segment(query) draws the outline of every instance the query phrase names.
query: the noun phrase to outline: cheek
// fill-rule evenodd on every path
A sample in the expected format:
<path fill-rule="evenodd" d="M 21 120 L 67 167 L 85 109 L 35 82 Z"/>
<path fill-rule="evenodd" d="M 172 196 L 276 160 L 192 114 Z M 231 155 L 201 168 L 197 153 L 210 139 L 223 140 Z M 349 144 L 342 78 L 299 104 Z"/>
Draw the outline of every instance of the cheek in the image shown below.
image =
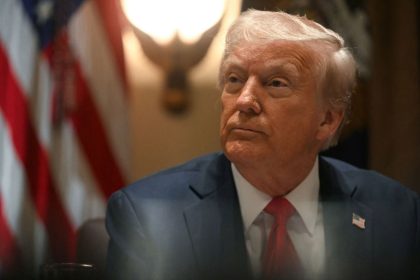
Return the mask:
<path fill-rule="evenodd" d="M 283 106 L 278 106 L 274 110 L 276 111 L 271 115 L 274 116 L 271 120 L 273 126 L 273 130 L 277 134 L 276 136 L 286 141 L 297 141 L 306 140 L 304 138 L 309 138 L 314 132 L 317 128 L 318 120 L 319 117 L 315 107 L 304 102 L 290 102 L 287 104 L 283 104 Z"/>
<path fill-rule="evenodd" d="M 221 109 L 220 128 L 221 133 L 231 115 L 235 112 L 234 106 L 234 102 L 233 98 L 230 98 L 224 94 L 222 94 L 221 101 Z"/>

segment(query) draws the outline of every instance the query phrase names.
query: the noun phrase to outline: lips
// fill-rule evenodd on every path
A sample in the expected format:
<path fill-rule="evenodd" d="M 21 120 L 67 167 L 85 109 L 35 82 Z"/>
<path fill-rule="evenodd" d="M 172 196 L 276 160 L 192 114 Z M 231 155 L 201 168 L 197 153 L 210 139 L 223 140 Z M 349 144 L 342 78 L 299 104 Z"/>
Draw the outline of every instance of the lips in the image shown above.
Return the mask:
<path fill-rule="evenodd" d="M 238 127 L 234 127 L 229 130 L 234 131 L 241 131 L 246 132 L 261 133 L 261 132 L 254 129 L 248 128 Z"/>
<path fill-rule="evenodd" d="M 228 124 L 227 126 L 227 130 L 231 132 L 250 133 L 255 133 L 264 134 L 264 130 L 259 127 L 253 125 L 245 124 Z"/>

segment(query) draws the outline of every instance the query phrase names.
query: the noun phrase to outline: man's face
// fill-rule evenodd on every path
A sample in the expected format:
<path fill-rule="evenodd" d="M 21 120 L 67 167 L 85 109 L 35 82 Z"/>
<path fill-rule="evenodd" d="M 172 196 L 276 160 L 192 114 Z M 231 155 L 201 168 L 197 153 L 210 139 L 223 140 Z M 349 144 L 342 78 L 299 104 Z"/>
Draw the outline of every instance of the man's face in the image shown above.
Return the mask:
<path fill-rule="evenodd" d="M 228 158 L 236 164 L 242 165 L 265 164 L 265 168 L 301 168 L 304 163 L 313 162 L 324 140 L 319 134 L 319 129 L 325 118 L 325 111 L 323 100 L 318 89 L 320 81 L 316 68 L 317 62 L 317 54 L 306 45 L 301 43 L 281 41 L 268 44 L 257 44 L 246 43 L 242 44 L 229 55 L 222 65 L 223 90 L 221 98 L 222 104 L 221 124 L 220 129 L 222 146 Z"/>

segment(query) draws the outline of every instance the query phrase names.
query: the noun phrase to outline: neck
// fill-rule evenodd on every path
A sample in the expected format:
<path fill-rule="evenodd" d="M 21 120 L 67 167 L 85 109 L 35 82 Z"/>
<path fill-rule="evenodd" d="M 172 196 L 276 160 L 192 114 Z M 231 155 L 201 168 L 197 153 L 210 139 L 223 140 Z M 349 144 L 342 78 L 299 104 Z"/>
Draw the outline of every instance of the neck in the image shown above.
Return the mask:
<path fill-rule="evenodd" d="M 283 196 L 285 195 L 294 189 L 308 176 L 314 165 L 316 158 L 315 158 L 293 165 L 289 163 L 284 165 L 253 164 L 249 165 L 245 165 L 238 163 L 234 163 L 236 167 L 243 177 L 252 185 L 256 188 L 272 197 Z"/>

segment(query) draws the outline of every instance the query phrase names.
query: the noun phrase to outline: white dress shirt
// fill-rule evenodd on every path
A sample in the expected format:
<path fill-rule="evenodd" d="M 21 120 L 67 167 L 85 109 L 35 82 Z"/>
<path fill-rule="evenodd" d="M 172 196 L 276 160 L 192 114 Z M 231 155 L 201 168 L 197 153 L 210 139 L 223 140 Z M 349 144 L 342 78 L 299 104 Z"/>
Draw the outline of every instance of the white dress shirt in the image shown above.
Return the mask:
<path fill-rule="evenodd" d="M 324 229 L 322 211 L 322 206 L 319 200 L 319 189 L 318 160 L 317 158 L 312 169 L 304 180 L 294 189 L 284 197 L 295 207 L 296 212 L 290 219 L 287 225 L 287 230 L 303 267 L 306 278 L 313 279 L 319 278 L 324 269 L 325 261 L 325 244 Z M 251 185 L 239 172 L 236 167 L 232 164 L 233 175 L 238 195 L 244 227 L 244 232 L 247 250 L 254 274 L 258 277 L 261 272 L 261 267 L 265 248 L 274 218 L 269 214 L 263 211 L 272 198 Z"/>

